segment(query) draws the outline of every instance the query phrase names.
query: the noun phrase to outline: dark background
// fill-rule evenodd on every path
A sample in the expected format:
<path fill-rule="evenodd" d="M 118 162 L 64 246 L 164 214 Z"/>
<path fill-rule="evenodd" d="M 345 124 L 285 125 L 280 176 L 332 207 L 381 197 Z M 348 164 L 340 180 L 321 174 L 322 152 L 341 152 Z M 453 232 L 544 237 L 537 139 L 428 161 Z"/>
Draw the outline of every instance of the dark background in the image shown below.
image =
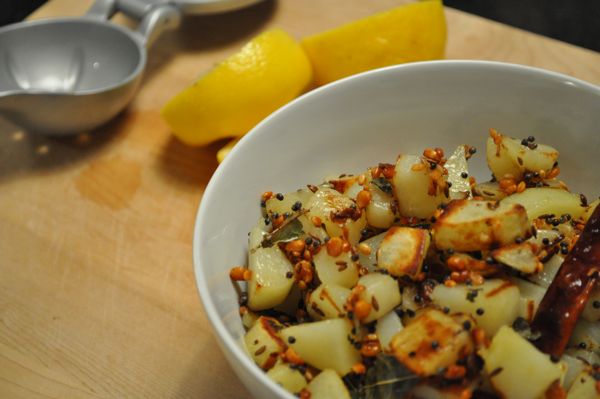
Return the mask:
<path fill-rule="evenodd" d="M 444 0 L 445 5 L 547 36 L 598 51 L 600 51 L 600 0 Z M 0 25 L 22 20 L 37 7 L 45 2 L 45 0 L 0 0 Z M 367 0 L 350 0 L 354 1 L 369 1 Z"/>

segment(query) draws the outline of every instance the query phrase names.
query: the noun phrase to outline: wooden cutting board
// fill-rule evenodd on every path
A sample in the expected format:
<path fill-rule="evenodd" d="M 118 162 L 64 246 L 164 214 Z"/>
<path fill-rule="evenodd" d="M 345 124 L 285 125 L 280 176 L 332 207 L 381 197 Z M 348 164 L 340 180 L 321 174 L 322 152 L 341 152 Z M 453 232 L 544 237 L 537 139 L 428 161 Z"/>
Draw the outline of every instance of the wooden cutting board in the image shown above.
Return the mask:
<path fill-rule="evenodd" d="M 159 115 L 161 104 L 262 30 L 277 25 L 299 38 L 404 3 L 398 0 L 349 1 L 345 0 L 279 0 L 224 15 L 187 18 L 179 30 L 164 34 L 151 50 L 142 89 L 128 110 L 108 125 L 92 133 L 65 139 L 52 139 L 26 134 L 5 122 L 0 122 L 0 398 L 241 398 L 249 396 L 222 356 L 200 305 L 192 269 L 192 231 L 196 211 L 209 178 L 216 167 L 215 154 L 221 143 L 204 148 L 188 148 L 173 138 Z M 531 34 L 448 8 L 448 58 L 496 60 L 531 65 L 565 73 L 600 84 L 600 54 Z M 87 0 L 53 0 L 40 9 L 32 18 L 82 14 L 91 2 Z M 124 17 L 116 18 L 120 23 L 133 24 Z"/>

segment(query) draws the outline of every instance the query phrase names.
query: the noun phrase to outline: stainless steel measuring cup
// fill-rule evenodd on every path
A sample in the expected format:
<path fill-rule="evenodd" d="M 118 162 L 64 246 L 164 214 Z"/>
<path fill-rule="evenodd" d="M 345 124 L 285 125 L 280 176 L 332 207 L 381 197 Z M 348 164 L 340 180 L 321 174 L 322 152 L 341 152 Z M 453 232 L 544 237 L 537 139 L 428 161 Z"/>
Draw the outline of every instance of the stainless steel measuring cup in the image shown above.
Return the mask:
<path fill-rule="evenodd" d="M 121 111 L 132 99 L 140 82 L 146 62 L 147 48 L 164 30 L 178 27 L 183 13 L 201 14 L 222 12 L 255 3 L 261 0 L 97 0 L 86 14 L 79 18 L 62 18 L 19 23 L 0 28 L 0 114 L 27 130 L 57 135 L 67 135 L 89 130 L 108 121 Z M 136 32 L 108 21 L 118 10 L 140 21 Z"/>

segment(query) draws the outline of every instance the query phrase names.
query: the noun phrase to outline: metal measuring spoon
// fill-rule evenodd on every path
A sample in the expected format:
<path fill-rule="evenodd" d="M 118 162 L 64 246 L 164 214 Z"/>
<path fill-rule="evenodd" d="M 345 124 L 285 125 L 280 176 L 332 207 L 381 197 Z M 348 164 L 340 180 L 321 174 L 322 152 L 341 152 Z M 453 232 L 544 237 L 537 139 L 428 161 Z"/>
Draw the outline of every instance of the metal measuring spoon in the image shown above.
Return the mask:
<path fill-rule="evenodd" d="M 79 18 L 62 18 L 19 23 L 0 28 L 0 114 L 27 130 L 59 135 L 67 135 L 89 130 L 108 121 L 121 111 L 132 99 L 141 80 L 147 57 L 147 48 L 164 30 L 178 27 L 183 13 L 204 14 L 222 12 L 256 3 L 261 0 L 96 0 L 87 14 Z M 108 21 L 118 10 L 141 21 L 136 32 Z"/>

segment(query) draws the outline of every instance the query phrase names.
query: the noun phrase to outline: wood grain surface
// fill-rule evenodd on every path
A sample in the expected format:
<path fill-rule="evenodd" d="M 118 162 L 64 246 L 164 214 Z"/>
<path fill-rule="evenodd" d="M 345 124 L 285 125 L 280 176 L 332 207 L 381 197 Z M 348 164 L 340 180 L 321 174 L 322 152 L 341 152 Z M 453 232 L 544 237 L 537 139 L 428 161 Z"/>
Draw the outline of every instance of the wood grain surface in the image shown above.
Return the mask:
<path fill-rule="evenodd" d="M 0 398 L 244 398 L 249 396 L 220 353 L 202 309 L 195 287 L 192 264 L 192 231 L 196 211 L 206 185 L 216 167 L 215 154 L 222 142 L 203 148 L 188 148 L 173 138 L 158 113 L 162 104 L 197 77 L 265 28 L 279 26 L 298 38 L 404 3 L 397 0 L 350 1 L 344 0 L 279 0 L 224 15 L 187 18 L 179 30 L 163 34 L 151 50 L 142 89 L 127 111 L 99 130 L 68 139 L 51 139 L 24 133 L 6 122 L 0 122 Z M 600 84 L 600 55 L 447 8 L 448 36 L 447 58 L 496 60 L 531 65 L 562 72 Z M 82 14 L 91 2 L 86 0 L 53 0 L 37 12 L 32 18 Z M 133 22 L 119 16 L 116 21 L 133 26 Z"/>

